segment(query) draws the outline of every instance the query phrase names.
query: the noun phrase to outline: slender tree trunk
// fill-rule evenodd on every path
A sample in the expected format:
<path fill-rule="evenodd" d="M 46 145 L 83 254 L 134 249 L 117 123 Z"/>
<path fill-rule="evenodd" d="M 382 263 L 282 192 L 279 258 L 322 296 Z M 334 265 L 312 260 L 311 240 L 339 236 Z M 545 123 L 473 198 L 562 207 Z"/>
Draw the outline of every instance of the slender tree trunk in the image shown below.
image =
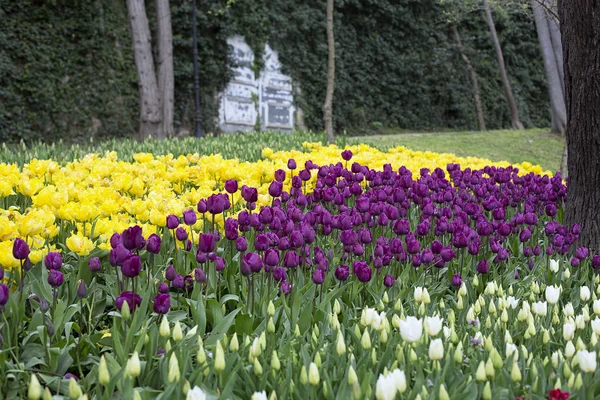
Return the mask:
<path fill-rule="evenodd" d="M 548 24 L 550 18 L 537 0 L 532 0 L 531 3 L 535 21 L 538 37 L 543 58 L 549 92 L 552 117 L 552 132 L 557 133 L 564 134 L 566 127 L 566 110 L 564 100 L 564 95 L 560 78 Z"/>
<path fill-rule="evenodd" d="M 568 147 L 566 141 L 565 143 L 562 154 L 561 161 L 560 172 L 563 179 L 567 176 L 568 170 Z"/>
<path fill-rule="evenodd" d="M 562 90 L 564 95 L 564 79 L 563 56 L 562 43 L 559 23 L 558 18 L 558 11 L 553 3 L 553 0 L 538 0 L 543 2 L 545 6 L 545 13 L 546 15 L 554 52 Z"/>
<path fill-rule="evenodd" d="M 485 131 L 486 129 L 484 115 L 483 110 L 478 83 L 477 75 L 473 68 L 471 63 L 465 52 L 459 32 L 455 24 L 451 24 L 451 28 L 455 38 L 460 55 L 464 62 L 468 72 L 471 81 L 473 94 L 476 108 L 476 113 L 480 130 Z"/>
<path fill-rule="evenodd" d="M 327 142 L 331 144 L 335 141 L 333 129 L 333 117 L 332 104 L 334 91 L 335 69 L 335 50 L 334 43 L 333 20 L 333 10 L 334 0 L 327 0 L 327 28 L 328 50 L 328 65 L 327 84 L 326 99 L 323 107 L 324 115 L 324 120 Z"/>
<path fill-rule="evenodd" d="M 581 236 L 578 244 L 589 247 L 591 253 L 600 251 L 600 75 L 600 2 L 585 0 L 561 0 L 559 4 L 559 16 L 561 24 L 564 60 L 567 121 L 568 173 L 568 195 L 566 203 L 565 221 L 568 225 L 578 223 L 581 227 Z"/>
<path fill-rule="evenodd" d="M 169 0 L 156 0 L 157 19 L 158 53 L 158 86 L 160 94 L 162 117 L 160 133 L 162 138 L 173 136 L 174 102 L 174 81 L 173 58 L 173 38 Z"/>
<path fill-rule="evenodd" d="M 497 59 L 501 78 L 505 95 L 509 105 L 511 116 L 511 125 L 512 129 L 524 129 L 523 125 L 520 121 L 516 104 L 506 70 L 501 46 L 497 34 L 491 11 L 491 9 L 487 0 L 483 0 L 486 19 L 496 51 Z"/>
<path fill-rule="evenodd" d="M 134 56 L 137 72 L 141 112 L 139 132 L 140 138 L 155 137 L 159 136 L 161 124 L 160 100 L 151 47 L 151 39 L 148 21 L 145 9 L 144 0 L 127 0 L 127 4 L 132 35 L 133 49 Z"/>

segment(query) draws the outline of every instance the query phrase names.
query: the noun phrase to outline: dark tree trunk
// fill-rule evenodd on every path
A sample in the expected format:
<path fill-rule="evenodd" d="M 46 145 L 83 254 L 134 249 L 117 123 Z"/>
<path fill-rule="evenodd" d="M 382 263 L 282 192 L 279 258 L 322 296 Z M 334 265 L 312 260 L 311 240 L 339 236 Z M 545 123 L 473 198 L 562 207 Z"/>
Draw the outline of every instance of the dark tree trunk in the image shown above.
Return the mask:
<path fill-rule="evenodd" d="M 335 142 L 333 128 L 333 116 L 332 105 L 334 89 L 335 73 L 335 52 L 334 43 L 333 20 L 333 6 L 334 0 L 327 0 L 327 28 L 328 50 L 328 65 L 327 84 L 326 99 L 323 107 L 324 115 L 324 120 L 327 142 L 331 144 Z"/>
<path fill-rule="evenodd" d="M 156 0 L 157 18 L 158 74 L 158 85 L 160 96 L 162 115 L 160 134 L 160 139 L 173 136 L 174 131 L 173 123 L 174 119 L 174 79 L 173 56 L 173 40 L 171 18 L 169 0 Z"/>
<path fill-rule="evenodd" d="M 497 34 L 491 11 L 491 9 L 487 0 L 483 0 L 485 15 L 486 19 L 491 35 L 493 43 L 495 47 L 499 70 L 503 87 L 507 101 L 508 102 L 511 115 L 511 125 L 512 129 L 524 129 L 523 125 L 520 121 L 516 104 L 508 76 L 506 70 L 501 46 Z"/>
<path fill-rule="evenodd" d="M 558 3 L 564 58 L 565 86 L 565 95 L 567 115 L 568 181 L 568 195 L 566 203 L 565 220 L 567 224 L 579 224 L 582 229 L 579 244 L 589 247 L 591 252 L 598 252 L 600 248 L 600 37 L 600 0 L 563 0 Z"/>
<path fill-rule="evenodd" d="M 549 19 L 551 18 L 545 11 L 542 5 L 538 4 L 538 0 L 532 0 L 531 3 L 541 50 L 544 62 L 551 107 L 552 125 L 552 131 L 555 133 L 564 134 L 566 127 L 566 110 L 564 100 L 564 95 L 561 77 L 559 75 L 557 62 L 549 28 Z M 562 59 L 560 63 L 562 66 Z"/>
<path fill-rule="evenodd" d="M 455 24 L 451 24 L 451 28 L 455 37 L 460 55 L 464 62 L 468 72 L 471 81 L 472 87 L 476 110 L 476 113 L 480 130 L 485 131 L 486 127 L 478 82 L 477 74 L 473 68 L 471 63 L 465 52 L 459 32 Z"/>

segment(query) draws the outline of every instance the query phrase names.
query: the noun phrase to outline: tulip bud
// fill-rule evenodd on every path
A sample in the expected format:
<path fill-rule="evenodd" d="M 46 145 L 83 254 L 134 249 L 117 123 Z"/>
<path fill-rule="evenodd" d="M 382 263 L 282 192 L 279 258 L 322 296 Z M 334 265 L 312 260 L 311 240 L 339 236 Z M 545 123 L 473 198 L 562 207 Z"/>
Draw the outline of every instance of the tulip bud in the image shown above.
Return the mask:
<path fill-rule="evenodd" d="M 100 384 L 106 386 L 110 381 L 110 376 L 107 365 L 104 355 L 102 355 L 99 362 L 98 369 L 98 380 Z"/>
<path fill-rule="evenodd" d="M 492 400 L 492 396 L 491 387 L 489 382 L 485 382 L 487 383 L 485 384 L 482 396 L 484 400 Z"/>
<path fill-rule="evenodd" d="M 575 380 L 574 387 L 577 391 L 578 390 L 582 387 L 583 383 L 582 377 L 581 373 L 578 373 Z"/>
<path fill-rule="evenodd" d="M 279 359 L 276 351 L 274 350 L 272 354 L 271 361 L 271 366 L 275 371 L 279 371 L 281 366 L 280 364 L 280 360 Z"/>
<path fill-rule="evenodd" d="M 501 356 L 498 351 L 494 348 L 493 348 L 490 354 L 490 357 L 492 361 L 492 363 L 495 369 L 501 369 L 503 365 L 502 357 Z"/>
<path fill-rule="evenodd" d="M 457 305 L 457 309 L 462 310 L 464 308 L 462 296 L 459 296 L 458 298 Z"/>
<path fill-rule="evenodd" d="M 130 310 L 129 305 L 127 301 L 124 301 L 122 306 L 121 309 L 121 315 L 123 319 L 123 320 L 128 321 L 130 318 Z"/>
<path fill-rule="evenodd" d="M 183 339 L 183 335 L 180 323 L 178 320 L 175 324 L 172 335 L 173 340 L 176 342 L 178 342 L 182 340 Z"/>
<path fill-rule="evenodd" d="M 159 335 L 164 338 L 168 338 L 170 335 L 170 330 L 169 323 L 167 319 L 166 314 L 162 319 L 159 328 Z"/>
<path fill-rule="evenodd" d="M 522 378 L 520 370 L 518 367 L 518 366 L 517 362 L 513 362 L 513 363 L 511 371 L 511 379 L 515 382 L 521 381 Z"/>
<path fill-rule="evenodd" d="M 171 349 L 171 342 L 169 341 L 168 340 L 165 344 L 165 353 L 169 353 Z"/>
<path fill-rule="evenodd" d="M 480 362 L 476 371 L 476 380 L 479 382 L 483 382 L 487 380 L 486 375 L 485 365 L 483 361 L 480 361 Z"/>
<path fill-rule="evenodd" d="M 339 315 L 341 312 L 341 307 L 339 302 L 336 298 L 334 301 L 333 308 L 333 310 L 334 314 Z"/>
<path fill-rule="evenodd" d="M 31 374 L 30 382 L 28 388 L 27 396 L 29 400 L 38 400 L 41 398 L 42 394 L 42 388 L 39 381 L 36 376 L 35 374 Z"/>
<path fill-rule="evenodd" d="M 358 380 L 358 378 L 354 369 L 351 365 L 349 368 L 348 375 L 348 384 L 351 386 L 355 384 Z"/>
<path fill-rule="evenodd" d="M 173 352 L 170 357 L 169 361 L 168 370 L 168 380 L 170 383 L 177 382 L 180 380 L 180 373 L 179 364 L 176 356 L 174 352 Z"/>
<path fill-rule="evenodd" d="M 462 342 L 459 342 L 454 353 L 454 361 L 459 364 L 461 364 L 463 361 L 463 347 Z"/>
<path fill-rule="evenodd" d="M 134 378 L 140 375 L 141 371 L 141 365 L 139 357 L 137 352 L 134 352 L 131 357 L 127 360 L 126 368 L 125 370 L 126 374 Z"/>
<path fill-rule="evenodd" d="M 444 384 L 442 383 L 439 390 L 439 400 L 450 400 L 449 394 L 448 393 Z"/>
<path fill-rule="evenodd" d="M 380 332 L 379 341 L 382 344 L 386 344 L 388 340 L 388 336 L 387 329 L 386 331 L 385 329 Z"/>
<path fill-rule="evenodd" d="M 487 362 L 485 364 L 485 372 L 487 376 L 493 379 L 495 375 L 495 371 L 491 358 L 488 358 Z"/>
<path fill-rule="evenodd" d="M 78 399 L 82 394 L 81 388 L 79 386 L 77 382 L 74 378 L 70 378 L 69 381 L 69 388 L 68 386 L 69 392 L 69 397 L 73 400 Z"/>
<path fill-rule="evenodd" d="M 45 387 L 45 388 L 42 399 L 45 400 L 53 400 L 53 397 L 51 392 L 49 388 L 47 387 Z"/>
<path fill-rule="evenodd" d="M 187 396 L 187 393 L 191 390 L 191 386 L 189 382 L 190 381 L 184 380 L 183 389 L 182 387 L 182 392 L 184 396 Z"/>
<path fill-rule="evenodd" d="M 305 366 L 303 365 L 301 369 L 300 376 L 300 382 L 302 385 L 306 385 L 308 382 L 308 374 Z"/>
<path fill-rule="evenodd" d="M 270 301 L 267 308 L 267 316 L 271 317 L 274 316 L 275 312 L 275 308 L 273 303 L 274 302 Z"/>
<path fill-rule="evenodd" d="M 339 356 L 340 356 L 346 352 L 346 348 L 343 336 L 340 329 L 340 331 L 338 331 L 336 347 L 336 351 L 338 355 Z"/>
<path fill-rule="evenodd" d="M 267 326 L 267 332 L 270 333 L 274 333 L 275 331 L 275 325 L 272 317 L 270 317 Z"/>
<path fill-rule="evenodd" d="M 206 361 L 206 353 L 204 349 L 203 344 L 200 344 L 200 346 L 197 352 L 197 357 L 196 355 L 197 362 L 201 365 L 205 363 Z"/>
<path fill-rule="evenodd" d="M 225 361 L 224 352 L 220 341 L 217 341 L 215 353 L 215 358 L 214 367 L 216 371 L 220 372 L 224 370 L 226 365 Z"/>
<path fill-rule="evenodd" d="M 365 329 L 361 339 L 361 345 L 363 348 L 363 349 L 367 350 L 371 349 L 371 341 L 370 336 L 367 329 Z"/>
<path fill-rule="evenodd" d="M 395 302 L 394 306 L 394 310 L 397 311 L 401 311 L 402 309 L 402 305 L 400 299 L 399 299 Z"/>
<path fill-rule="evenodd" d="M 261 376 L 263 372 L 263 370 L 262 366 L 257 358 L 254 359 L 253 368 L 254 372 L 256 376 Z"/>
<path fill-rule="evenodd" d="M 388 291 L 384 292 L 383 298 L 383 302 L 387 304 L 389 301 L 389 297 L 387 292 Z"/>

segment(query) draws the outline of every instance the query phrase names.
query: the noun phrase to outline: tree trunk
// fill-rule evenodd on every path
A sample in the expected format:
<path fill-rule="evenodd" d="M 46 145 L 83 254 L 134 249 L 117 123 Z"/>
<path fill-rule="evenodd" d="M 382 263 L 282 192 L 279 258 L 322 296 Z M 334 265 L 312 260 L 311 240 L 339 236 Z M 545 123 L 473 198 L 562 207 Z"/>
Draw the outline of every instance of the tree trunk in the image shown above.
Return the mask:
<path fill-rule="evenodd" d="M 561 24 L 564 58 L 566 106 L 567 114 L 568 179 L 568 195 L 566 203 L 565 222 L 570 225 L 576 223 L 581 226 L 581 236 L 578 244 L 589 247 L 591 253 L 600 251 L 600 174 L 600 2 L 585 0 L 561 0 L 559 4 L 559 15 Z"/>
<path fill-rule="evenodd" d="M 159 136 L 161 124 L 160 100 L 151 47 L 151 39 L 148 21 L 145 9 L 144 0 L 127 0 L 127 4 L 132 35 L 133 50 L 137 73 L 141 111 L 139 132 L 140 138 L 155 137 Z"/>
<path fill-rule="evenodd" d="M 455 37 L 460 55 L 464 62 L 468 72 L 471 81 L 473 94 L 476 108 L 476 113 L 479 125 L 479 130 L 485 131 L 486 129 L 485 122 L 479 88 L 477 75 L 472 66 L 468 57 L 467 56 L 463 46 L 459 32 L 455 24 L 451 24 L 451 28 Z"/>
<path fill-rule="evenodd" d="M 497 34 L 491 11 L 491 9 L 487 0 L 483 0 L 486 19 L 496 51 L 497 59 L 501 78 L 505 95 L 509 105 L 511 116 L 511 125 L 512 129 L 524 129 L 523 125 L 520 121 L 516 104 L 506 70 L 501 46 Z"/>
<path fill-rule="evenodd" d="M 542 52 L 548 87 L 551 107 L 552 119 L 552 132 L 557 133 L 564 134 L 566 127 L 566 110 L 564 100 L 564 95 L 558 70 L 554 51 L 548 24 L 550 18 L 545 12 L 542 6 L 535 0 L 531 1 L 539 41 Z"/>
<path fill-rule="evenodd" d="M 162 113 L 161 129 L 160 130 L 161 138 L 169 137 L 173 135 L 174 103 L 174 81 L 173 58 L 173 40 L 171 18 L 169 0 L 156 0 L 157 19 L 158 53 L 158 87 L 160 94 L 160 106 Z"/>
<path fill-rule="evenodd" d="M 561 161 L 560 172 L 563 179 L 567 177 L 568 169 L 568 149 L 566 141 L 565 143 L 562 154 Z"/>
<path fill-rule="evenodd" d="M 559 22 L 557 18 L 554 13 L 546 12 L 548 25 L 552 42 L 553 51 L 554 51 L 557 68 L 561 84 L 561 88 L 564 96 L 564 79 L 563 56 L 562 43 Z M 549 0 L 544 0 L 548 7 L 554 7 Z"/>
<path fill-rule="evenodd" d="M 327 0 L 327 28 L 328 50 L 328 65 L 327 84 L 326 99 L 323 107 L 324 115 L 324 120 L 327 142 L 331 144 L 335 141 L 333 129 L 333 117 L 332 104 L 334 91 L 335 69 L 335 52 L 334 43 L 333 20 L 333 6 L 334 0 Z"/>

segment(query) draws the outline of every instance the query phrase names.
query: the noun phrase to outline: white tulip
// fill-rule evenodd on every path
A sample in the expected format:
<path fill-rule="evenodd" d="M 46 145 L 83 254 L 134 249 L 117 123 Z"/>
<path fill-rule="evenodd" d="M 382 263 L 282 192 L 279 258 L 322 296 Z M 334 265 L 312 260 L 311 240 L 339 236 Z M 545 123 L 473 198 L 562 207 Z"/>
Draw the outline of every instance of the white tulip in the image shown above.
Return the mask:
<path fill-rule="evenodd" d="M 423 293 L 423 288 L 421 287 L 416 287 L 414 293 L 414 298 L 415 302 L 419 303 L 422 301 Z"/>
<path fill-rule="evenodd" d="M 251 400 L 268 400 L 268 398 L 265 390 L 261 392 L 254 392 L 254 393 L 251 398 Z"/>
<path fill-rule="evenodd" d="M 550 262 L 549 267 L 550 271 L 554 273 L 558 272 L 559 268 L 559 261 L 557 260 L 551 259 Z"/>
<path fill-rule="evenodd" d="M 575 328 L 575 324 L 572 320 L 568 320 L 563 326 L 563 338 L 565 341 L 569 341 L 573 339 L 574 338 Z"/>
<path fill-rule="evenodd" d="M 581 330 L 585 328 L 585 319 L 583 315 L 577 315 L 575 319 L 575 324 L 577 328 L 577 329 Z"/>
<path fill-rule="evenodd" d="M 394 400 L 396 396 L 397 389 L 395 384 L 390 375 L 386 376 L 381 374 L 378 379 L 376 385 L 376 400 Z"/>
<path fill-rule="evenodd" d="M 572 304 L 570 303 L 569 303 L 564 307 L 563 312 L 565 316 L 570 317 L 574 315 L 574 309 Z"/>
<path fill-rule="evenodd" d="M 561 287 L 551 286 L 547 286 L 545 290 L 545 295 L 546 301 L 550 304 L 555 304 L 558 302 L 560 295 Z"/>
<path fill-rule="evenodd" d="M 593 310 L 596 315 L 600 315 L 600 300 L 594 300 L 593 305 Z"/>
<path fill-rule="evenodd" d="M 389 376 L 392 381 L 393 381 L 396 387 L 397 392 L 401 393 L 405 392 L 407 388 L 407 384 L 406 377 L 404 372 L 398 369 L 396 369 L 390 373 Z"/>
<path fill-rule="evenodd" d="M 568 342 L 565 348 L 565 356 L 570 359 L 575 353 L 575 347 L 572 341 L 568 341 Z"/>
<path fill-rule="evenodd" d="M 186 400 L 206 400 L 206 394 L 200 387 L 196 386 L 194 388 L 188 391 L 187 395 Z"/>
<path fill-rule="evenodd" d="M 589 352 L 584 350 L 580 350 L 577 354 L 579 364 L 582 371 L 591 373 L 595 372 L 597 364 L 596 357 L 596 352 Z"/>
<path fill-rule="evenodd" d="M 547 313 L 547 303 L 545 302 L 536 302 L 532 304 L 534 313 L 540 316 L 545 316 Z"/>
<path fill-rule="evenodd" d="M 508 358 L 512 355 L 514 355 L 514 361 L 517 361 L 519 357 L 518 347 L 515 345 L 511 343 L 506 343 L 506 358 Z"/>
<path fill-rule="evenodd" d="M 442 359 L 444 354 L 444 349 L 443 345 L 442 340 L 438 338 L 431 341 L 429 349 L 429 358 L 434 361 Z"/>
<path fill-rule="evenodd" d="M 595 319 L 591 321 L 591 325 L 593 330 L 596 334 L 596 335 L 600 335 L 600 320 L 597 316 Z"/>
<path fill-rule="evenodd" d="M 442 328 L 443 324 L 443 319 L 438 316 L 433 316 L 435 317 L 426 317 L 424 322 L 424 326 L 426 331 L 429 336 L 435 336 L 439 333 Z"/>
<path fill-rule="evenodd" d="M 587 301 L 590 299 L 591 295 L 590 289 L 586 286 L 582 286 L 580 289 L 580 299 L 583 301 Z"/>
<path fill-rule="evenodd" d="M 401 336 L 406 342 L 411 343 L 417 342 L 421 338 L 423 331 L 423 327 L 422 320 L 412 316 L 408 316 L 405 321 L 400 320 L 400 332 Z"/>
<path fill-rule="evenodd" d="M 519 300 L 512 296 L 509 296 L 507 299 L 508 307 L 509 305 L 512 309 L 516 309 L 518 307 L 519 301 Z"/>

